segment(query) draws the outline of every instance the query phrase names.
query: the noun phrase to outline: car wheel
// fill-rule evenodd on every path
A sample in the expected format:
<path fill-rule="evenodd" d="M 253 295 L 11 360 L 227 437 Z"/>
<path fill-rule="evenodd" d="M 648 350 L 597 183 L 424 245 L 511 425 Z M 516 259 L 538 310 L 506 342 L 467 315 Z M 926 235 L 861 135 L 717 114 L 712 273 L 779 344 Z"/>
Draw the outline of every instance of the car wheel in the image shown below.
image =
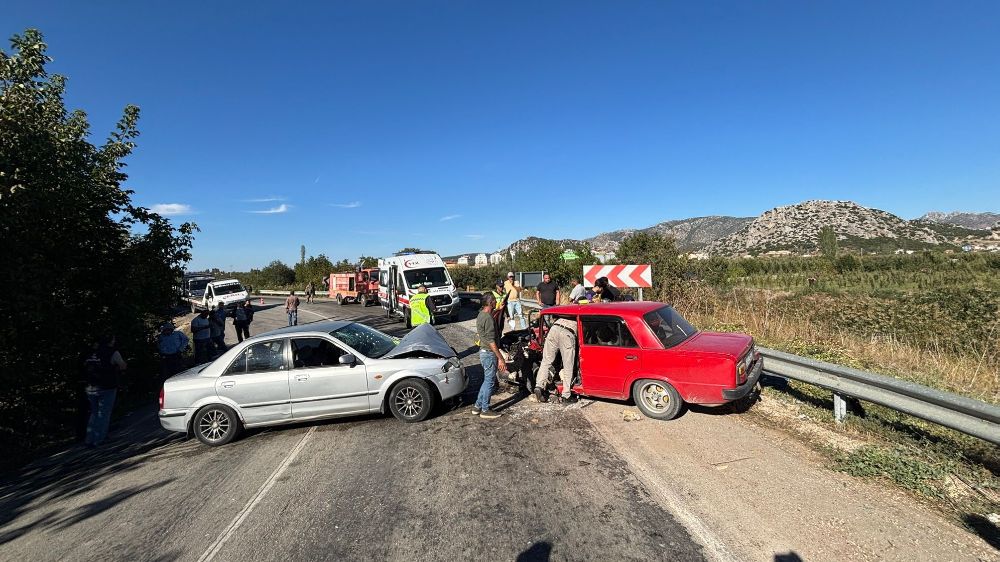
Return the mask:
<path fill-rule="evenodd" d="M 417 422 L 422 421 L 428 417 L 434 405 L 434 397 L 425 381 L 418 379 L 406 379 L 394 386 L 389 393 L 388 400 L 389 409 L 396 418 L 405 422 Z"/>
<path fill-rule="evenodd" d="M 525 394 L 529 394 L 532 393 L 535 387 L 535 383 L 540 364 L 533 360 L 526 360 L 522 362 L 521 373 L 521 379 L 522 389 Z"/>
<path fill-rule="evenodd" d="M 405 326 L 408 330 L 412 328 L 412 320 L 410 310 L 409 308 L 404 308 L 404 318 Z"/>
<path fill-rule="evenodd" d="M 660 420 L 669 420 L 675 418 L 680 412 L 683 402 L 676 390 L 669 384 L 663 381 L 648 379 L 641 379 L 633 385 L 632 398 L 639 409 L 648 417 Z"/>
<path fill-rule="evenodd" d="M 192 427 L 194 433 L 201 443 L 211 446 L 220 446 L 230 442 L 239 434 L 240 424 L 239 419 L 233 410 L 226 406 L 217 404 L 207 406 L 199 410 L 193 418 Z"/>

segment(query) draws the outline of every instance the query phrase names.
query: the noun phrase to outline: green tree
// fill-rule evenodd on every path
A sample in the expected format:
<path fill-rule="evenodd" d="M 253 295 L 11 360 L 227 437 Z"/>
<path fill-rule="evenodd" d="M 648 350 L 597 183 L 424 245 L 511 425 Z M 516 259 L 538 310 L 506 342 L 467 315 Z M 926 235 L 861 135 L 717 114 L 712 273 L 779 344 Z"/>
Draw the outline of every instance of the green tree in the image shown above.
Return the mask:
<path fill-rule="evenodd" d="M 0 302 L 0 388 L 0 449 L 8 463 L 23 451 L 46 443 L 67 429 L 73 414 L 80 354 L 102 333 L 115 333 L 130 364 L 132 391 L 154 386 L 148 374 L 156 371 L 152 343 L 155 325 L 166 317 L 176 300 L 176 287 L 190 252 L 195 225 L 186 223 L 176 227 L 161 216 L 133 204 L 131 191 L 125 188 L 124 161 L 137 145 L 139 108 L 126 105 L 121 119 L 102 145 L 92 144 L 89 123 L 83 110 L 68 111 L 64 102 L 66 78 L 46 73 L 47 47 L 39 31 L 31 29 L 11 39 L 12 52 L 0 52 L 0 264 L 0 283 L 17 292 L 18 298 Z"/>
<path fill-rule="evenodd" d="M 838 251 L 838 246 L 837 235 L 831 226 L 823 226 L 820 231 L 819 236 L 819 248 L 822 255 L 831 262 L 836 259 Z"/>
<path fill-rule="evenodd" d="M 304 245 L 300 245 L 300 265 L 304 265 L 306 261 L 306 249 Z"/>
<path fill-rule="evenodd" d="M 274 260 L 267 266 L 261 269 L 259 273 L 259 284 L 260 288 L 277 288 L 289 286 L 295 283 L 296 279 L 294 270 L 279 260 Z"/>
<path fill-rule="evenodd" d="M 625 238 L 620 244 L 616 256 L 616 261 L 621 264 L 651 264 L 653 287 L 643 295 L 647 298 L 670 303 L 675 302 L 684 295 L 685 287 L 684 277 L 686 268 L 684 259 L 679 256 L 674 239 L 670 237 L 646 232 L 637 232 Z"/>
<path fill-rule="evenodd" d="M 378 267 L 378 258 L 370 256 L 361 256 L 359 259 L 359 264 L 363 269 L 372 268 Z"/>

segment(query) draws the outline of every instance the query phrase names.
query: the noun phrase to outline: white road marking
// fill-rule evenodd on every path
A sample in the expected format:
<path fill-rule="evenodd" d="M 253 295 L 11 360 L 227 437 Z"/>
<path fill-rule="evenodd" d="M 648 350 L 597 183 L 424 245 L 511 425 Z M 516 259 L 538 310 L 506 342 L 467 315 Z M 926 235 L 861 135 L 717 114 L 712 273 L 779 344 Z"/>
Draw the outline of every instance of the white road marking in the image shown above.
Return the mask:
<path fill-rule="evenodd" d="M 703 546 L 707 558 L 716 562 L 735 562 L 741 560 L 733 554 L 722 540 L 692 511 L 688 507 L 681 495 L 664 484 L 650 468 L 629 452 L 615 447 L 613 441 L 592 421 L 585 414 L 583 417 L 599 435 L 621 455 L 633 472 L 640 480 L 667 508 L 685 528 L 693 538 Z"/>
<path fill-rule="evenodd" d="M 263 484 L 258 491 L 248 502 L 227 527 L 199 558 L 198 562 L 208 562 L 212 560 L 228 540 L 239 528 L 255 507 L 262 500 L 285 470 L 295 459 L 304 446 L 309 437 L 315 430 L 317 426 L 312 426 L 289 453 L 283 461 Z"/>
<path fill-rule="evenodd" d="M 308 310 L 302 309 L 298 309 L 301 314 L 302 312 L 314 315 L 319 317 L 323 319 L 333 318 L 333 316 L 324 315 Z"/>

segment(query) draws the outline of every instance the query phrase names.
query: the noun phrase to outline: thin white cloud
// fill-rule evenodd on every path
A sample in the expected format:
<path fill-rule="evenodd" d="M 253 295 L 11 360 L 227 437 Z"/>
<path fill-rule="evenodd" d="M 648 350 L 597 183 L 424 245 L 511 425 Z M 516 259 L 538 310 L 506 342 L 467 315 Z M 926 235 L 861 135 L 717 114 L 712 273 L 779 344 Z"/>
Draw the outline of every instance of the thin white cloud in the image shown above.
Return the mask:
<path fill-rule="evenodd" d="M 175 215 L 184 215 L 193 213 L 191 206 L 187 204 L 175 203 L 160 203 L 152 206 L 151 209 L 155 213 L 166 216 Z"/>
<path fill-rule="evenodd" d="M 463 215 L 460 214 L 456 214 L 452 215 L 449 215 L 445 216 L 440 219 L 441 222 L 449 221 L 454 219 L 459 218 Z"/>
<path fill-rule="evenodd" d="M 279 206 L 264 210 L 259 210 L 249 211 L 247 212 L 258 214 L 275 214 L 286 213 L 291 207 L 290 205 L 284 204 L 279 205 Z"/>
<path fill-rule="evenodd" d="M 477 240 L 484 238 L 484 235 L 480 234 L 467 234 L 463 236 L 466 238 Z"/>
<path fill-rule="evenodd" d="M 360 207 L 363 204 L 359 201 L 353 201 L 348 203 L 339 203 L 331 204 L 331 206 L 340 208 L 351 209 Z"/>
<path fill-rule="evenodd" d="M 243 202 L 252 203 L 259 203 L 274 202 L 285 201 L 286 197 L 276 196 L 269 196 L 265 197 L 250 199 L 243 200 Z"/>

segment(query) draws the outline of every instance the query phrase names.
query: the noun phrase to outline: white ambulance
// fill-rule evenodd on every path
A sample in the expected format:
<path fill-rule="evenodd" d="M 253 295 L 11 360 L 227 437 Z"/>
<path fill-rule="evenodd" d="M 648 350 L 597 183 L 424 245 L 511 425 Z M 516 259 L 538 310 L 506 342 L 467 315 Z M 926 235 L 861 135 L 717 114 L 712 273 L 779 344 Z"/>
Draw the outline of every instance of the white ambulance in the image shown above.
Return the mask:
<path fill-rule="evenodd" d="M 401 316 L 408 328 L 412 327 L 408 303 L 411 296 L 417 292 L 417 286 L 422 284 L 428 287 L 428 307 L 437 322 L 440 317 L 447 316 L 453 321 L 457 320 L 461 304 L 457 290 L 440 256 L 435 253 L 403 253 L 378 260 L 379 274 L 379 299 L 387 316 Z"/>

